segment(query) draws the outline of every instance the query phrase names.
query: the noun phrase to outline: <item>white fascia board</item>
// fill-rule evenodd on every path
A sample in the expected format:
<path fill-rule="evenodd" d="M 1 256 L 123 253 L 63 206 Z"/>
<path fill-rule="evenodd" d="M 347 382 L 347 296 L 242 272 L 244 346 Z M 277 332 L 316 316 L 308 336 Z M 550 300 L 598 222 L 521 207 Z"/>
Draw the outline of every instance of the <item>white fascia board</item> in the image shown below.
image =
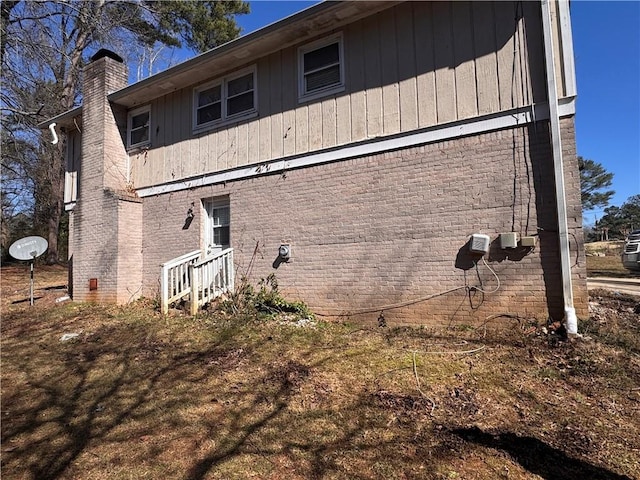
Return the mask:
<path fill-rule="evenodd" d="M 549 105 L 546 103 L 538 105 L 515 109 L 470 120 L 453 122 L 445 125 L 428 128 L 420 131 L 364 141 L 359 143 L 303 155 L 294 156 L 221 172 L 211 173 L 178 181 L 138 189 L 137 194 L 141 198 L 259 176 L 280 173 L 289 170 L 342 160 L 370 155 L 442 141 L 521 125 L 549 118 Z M 569 116 L 575 114 L 575 98 L 569 98 L 564 101 L 559 110 L 560 116 Z"/>
<path fill-rule="evenodd" d="M 569 0 L 558 0 L 558 7 L 560 43 L 562 63 L 565 83 L 565 92 L 566 96 L 571 97 L 575 96 L 577 92 L 576 79 L 572 33 L 569 5 Z"/>
<path fill-rule="evenodd" d="M 558 98 L 558 114 L 560 118 L 571 116 L 575 114 L 576 97 L 575 96 L 571 97 Z M 550 118 L 549 115 L 549 107 L 548 103 L 538 105 L 535 109 L 536 120 L 542 120 Z"/>

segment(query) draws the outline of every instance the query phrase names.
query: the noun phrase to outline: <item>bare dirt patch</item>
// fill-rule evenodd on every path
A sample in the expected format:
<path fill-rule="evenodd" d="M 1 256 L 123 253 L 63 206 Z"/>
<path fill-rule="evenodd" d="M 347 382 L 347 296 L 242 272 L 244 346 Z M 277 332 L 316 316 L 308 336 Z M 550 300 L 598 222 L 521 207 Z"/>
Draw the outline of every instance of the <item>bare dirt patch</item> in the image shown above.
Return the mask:
<path fill-rule="evenodd" d="M 565 343 L 543 333 L 543 326 L 523 325 L 512 319 L 496 319 L 484 329 L 442 330 L 407 328 L 372 328 L 346 324 L 307 322 L 303 328 L 284 321 L 239 321 L 208 314 L 194 318 L 179 314 L 163 317 L 145 301 L 125 307 L 54 302 L 62 294 L 45 289 L 65 282 L 64 270 L 38 286 L 41 297 L 34 307 L 15 301 L 25 296 L 10 272 L 2 270 L 2 477 L 9 479 L 85 479 L 155 478 L 178 479 L 297 479 L 320 478 L 351 479 L 540 479 L 613 479 L 640 478 L 640 316 L 635 312 L 637 298 L 598 292 L 592 299 L 592 317 L 580 321 L 583 339 Z M 60 339 L 68 333 L 79 334 L 65 342 Z"/>

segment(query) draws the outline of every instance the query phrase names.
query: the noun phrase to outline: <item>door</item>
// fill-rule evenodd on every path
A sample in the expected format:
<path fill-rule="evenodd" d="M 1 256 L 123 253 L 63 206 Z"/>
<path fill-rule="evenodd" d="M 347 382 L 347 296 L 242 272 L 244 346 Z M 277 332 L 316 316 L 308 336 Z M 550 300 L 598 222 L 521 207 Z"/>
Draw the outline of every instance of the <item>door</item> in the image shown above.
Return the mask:
<path fill-rule="evenodd" d="M 207 214 L 207 218 L 205 236 L 205 245 L 207 255 L 214 255 L 230 247 L 230 207 L 228 197 L 221 199 L 209 199 L 204 202 Z"/>

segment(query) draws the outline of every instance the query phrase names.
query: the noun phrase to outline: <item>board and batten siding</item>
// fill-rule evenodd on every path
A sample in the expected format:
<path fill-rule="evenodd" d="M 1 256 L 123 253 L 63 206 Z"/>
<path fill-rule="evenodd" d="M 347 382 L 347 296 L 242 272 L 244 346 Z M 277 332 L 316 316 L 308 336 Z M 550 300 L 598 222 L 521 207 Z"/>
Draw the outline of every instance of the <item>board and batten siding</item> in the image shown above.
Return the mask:
<path fill-rule="evenodd" d="M 151 145 L 147 150 L 131 153 L 132 180 L 136 188 L 150 186 L 347 144 L 433 126 L 526 106 L 546 100 L 543 52 L 539 4 L 535 2 L 407 2 L 320 36 L 341 32 L 343 37 L 346 88 L 343 92 L 303 103 L 298 102 L 298 44 L 237 67 L 257 66 L 258 116 L 199 133 L 193 133 L 193 85 L 154 100 L 151 104 Z M 221 77 L 231 72 L 212 72 L 212 79 Z"/>

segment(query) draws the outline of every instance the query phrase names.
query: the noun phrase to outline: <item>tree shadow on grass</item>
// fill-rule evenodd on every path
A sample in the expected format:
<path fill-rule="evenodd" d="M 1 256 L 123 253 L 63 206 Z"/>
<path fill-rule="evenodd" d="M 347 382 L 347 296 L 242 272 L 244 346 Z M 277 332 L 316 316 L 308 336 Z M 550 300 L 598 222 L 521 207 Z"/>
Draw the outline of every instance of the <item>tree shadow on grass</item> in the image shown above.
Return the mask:
<path fill-rule="evenodd" d="M 60 332 L 83 325 L 81 316 L 105 315 L 97 307 L 68 320 L 12 316 L 3 327 L 3 358 L 7 360 L 3 378 L 17 380 L 14 386 L 3 381 L 3 477 L 48 480 L 83 477 L 107 469 L 112 476 L 158 475 L 155 465 L 162 463 L 161 477 L 200 480 L 235 467 L 240 474 L 260 473 L 260 468 L 274 468 L 279 475 L 288 470 L 272 462 L 284 459 L 296 478 L 322 478 L 328 475 L 340 475 L 355 479 L 376 477 L 372 469 L 387 470 L 397 465 L 397 440 L 418 444 L 413 419 L 416 403 L 402 396 L 397 402 L 392 394 L 376 395 L 355 389 L 349 399 L 335 406 L 331 396 L 332 386 L 315 377 L 325 362 L 335 362 L 337 353 L 310 346 L 292 352 L 288 346 L 277 347 L 288 338 L 286 333 L 276 342 L 269 331 L 254 338 L 234 338 L 219 331 L 207 344 L 192 346 L 153 337 L 152 329 L 113 318 L 83 334 L 75 341 L 60 342 Z M 402 465 L 417 469 L 429 463 L 420 453 L 410 460 L 402 459 Z M 401 426 L 389 437 L 389 418 Z M 284 356 L 263 349 L 265 340 Z M 390 405 L 400 412 L 390 417 Z M 307 400 L 315 403 L 309 408 L 302 406 Z"/>
<path fill-rule="evenodd" d="M 233 356 L 234 346 L 228 347 L 221 342 L 211 342 L 202 350 L 181 350 L 170 344 L 155 341 L 144 328 L 105 325 L 76 341 L 61 343 L 59 339 L 60 331 L 71 324 L 67 322 L 44 322 L 15 316 L 2 333 L 17 337 L 15 343 L 3 342 L 3 356 L 6 369 L 3 373 L 3 403 L 2 444 L 12 446 L 4 449 L 2 469 L 7 478 L 31 478 L 39 480 L 51 480 L 67 476 L 79 456 L 105 445 L 134 439 L 146 433 L 156 433 L 159 423 L 167 420 L 167 414 L 191 399 L 169 394 L 172 387 L 195 385 L 206 381 L 214 372 L 224 370 L 227 359 Z M 19 386 L 8 386 L 4 379 L 8 370 L 19 373 L 16 378 L 24 379 Z M 247 345 L 244 350 L 250 353 L 251 346 Z"/>
<path fill-rule="evenodd" d="M 631 480 L 629 476 L 620 475 L 603 468 L 592 465 L 584 461 L 570 457 L 565 453 L 533 437 L 522 437 L 512 433 L 503 433 L 495 435 L 484 431 L 476 427 L 455 429 L 450 432 L 469 442 L 489 448 L 502 450 L 510 454 L 512 458 L 528 471 L 545 479 L 552 480 L 596 479 L 601 480 Z"/>
<path fill-rule="evenodd" d="M 435 430 L 431 400 L 398 380 L 379 381 L 362 375 L 359 355 L 382 342 L 362 343 L 326 345 L 333 337 L 323 337 L 322 329 L 305 331 L 268 324 L 255 329 L 207 329 L 204 337 L 181 335 L 180 329 L 197 326 L 191 319 L 155 336 L 154 324 L 121 319 L 97 308 L 75 311 L 70 318 L 41 318 L 10 316 L 2 323 L 3 343 L 3 477 L 36 479 L 87 478 L 100 474 L 102 478 L 163 478 L 201 480 L 212 477 L 305 478 L 394 478 L 401 471 L 405 478 L 434 478 L 437 472 L 456 462 L 471 443 L 505 451 L 524 467 L 546 478 L 597 478 L 615 480 L 627 478 L 570 457 L 533 438 L 507 434 L 497 437 L 477 429 Z M 444 415 L 455 417 L 475 405 L 475 399 L 461 396 L 434 397 Z M 401 330 L 392 331 L 387 341 L 424 339 L 425 332 L 401 335 Z M 59 342 L 61 331 L 87 329 L 76 342 Z"/>
<path fill-rule="evenodd" d="M 212 468 L 224 461 L 243 452 L 242 446 L 250 445 L 249 438 L 255 433 L 281 414 L 286 409 L 289 397 L 295 393 L 295 388 L 302 378 L 308 375 L 309 371 L 307 366 L 291 361 L 274 371 L 270 371 L 263 378 L 262 385 L 268 387 L 271 379 L 275 379 L 277 384 L 274 392 L 255 395 L 254 399 L 248 406 L 234 409 L 228 429 L 232 434 L 220 439 L 220 446 L 213 451 L 196 461 L 187 475 L 188 480 L 202 480 Z M 210 424 L 209 429 L 212 433 L 216 431 L 215 424 Z M 264 404 L 269 404 L 268 409 L 260 408 Z M 261 410 L 263 412 L 256 417 L 255 413 Z M 252 385 L 251 389 L 255 389 L 256 385 Z"/>
<path fill-rule="evenodd" d="M 249 473 L 239 466 L 243 460 L 253 465 L 264 459 L 269 467 L 276 467 L 276 475 L 282 475 L 286 471 L 290 478 L 320 479 L 337 477 L 358 480 L 393 477 L 400 468 L 406 473 L 431 471 L 453 454 L 451 450 L 443 450 L 433 457 L 423 446 L 431 440 L 432 433 L 429 428 L 422 431 L 421 424 L 430 423 L 428 416 L 429 404 L 422 397 L 398 394 L 386 391 L 359 392 L 347 402 L 336 406 L 330 403 L 307 409 L 300 409 L 295 406 L 302 396 L 301 387 L 322 388 L 313 380 L 313 368 L 323 362 L 312 365 L 290 361 L 280 367 L 270 369 L 259 382 L 264 392 L 256 397 L 255 401 L 231 413 L 226 429 L 232 433 L 223 437 L 215 432 L 211 424 L 212 434 L 220 440 L 215 448 L 195 462 L 185 477 L 186 480 L 203 480 L 214 471 L 223 476 L 225 467 L 236 473 Z M 286 470 L 281 470 L 287 463 L 291 466 Z M 230 467 L 226 462 L 239 462 Z"/>

